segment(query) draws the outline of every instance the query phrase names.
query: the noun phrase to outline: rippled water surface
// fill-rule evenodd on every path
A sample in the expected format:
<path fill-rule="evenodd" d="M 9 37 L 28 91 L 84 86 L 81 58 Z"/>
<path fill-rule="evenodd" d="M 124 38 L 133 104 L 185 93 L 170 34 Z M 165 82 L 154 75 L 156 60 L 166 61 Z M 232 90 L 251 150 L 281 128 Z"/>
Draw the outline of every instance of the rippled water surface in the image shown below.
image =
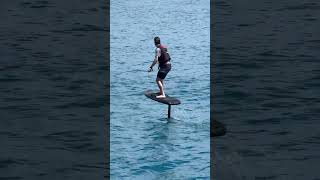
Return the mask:
<path fill-rule="evenodd" d="M 277 1 L 263 0 L 261 1 L 215 1 L 213 9 L 216 29 L 214 38 L 216 54 L 215 68 L 215 97 L 214 104 L 217 120 L 226 124 L 228 131 L 224 137 L 215 138 L 216 164 L 216 179 L 319 179 L 320 175 L 318 166 L 320 159 L 320 140 L 319 127 L 320 93 L 319 33 L 320 3 L 314 0 L 302 1 Z"/>
<path fill-rule="evenodd" d="M 101 2 L 75 1 L 55 0 L 57 1 L 1 1 L 0 42 L 0 167 L 0 179 L 7 180 L 34 179 L 102 179 L 105 167 L 104 150 L 105 142 L 103 128 L 106 110 L 105 105 L 106 94 L 105 90 L 106 70 L 104 42 L 106 31 L 104 27 L 105 4 Z"/>
<path fill-rule="evenodd" d="M 111 30 L 110 34 L 111 56 L 111 123 L 110 127 L 111 133 L 111 147 L 110 151 L 111 165 L 111 179 L 184 179 L 188 178 L 209 179 L 210 165 L 210 148 L 209 125 L 210 113 L 209 100 L 210 86 L 209 82 L 210 78 L 210 52 L 209 1 L 187 1 L 177 0 L 171 1 L 167 0 L 163 1 L 148 0 L 138 1 L 120 1 L 112 0 L 111 5 Z M 165 79 L 165 89 L 167 94 L 178 98 L 182 101 L 182 105 L 172 106 L 172 119 L 167 119 L 167 106 L 148 99 L 144 96 L 143 92 L 148 89 L 157 90 L 155 82 L 156 72 L 146 73 L 153 59 L 154 53 L 153 36 L 160 36 L 162 43 L 167 44 L 172 60 L 172 69 Z"/>

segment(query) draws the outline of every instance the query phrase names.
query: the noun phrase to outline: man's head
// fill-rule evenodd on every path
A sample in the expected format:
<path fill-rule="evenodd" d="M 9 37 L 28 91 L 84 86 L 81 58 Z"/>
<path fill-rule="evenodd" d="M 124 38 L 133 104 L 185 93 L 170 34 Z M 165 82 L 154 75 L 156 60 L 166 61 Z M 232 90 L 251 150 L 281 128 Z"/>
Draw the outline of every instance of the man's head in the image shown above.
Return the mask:
<path fill-rule="evenodd" d="M 156 45 L 158 47 L 160 44 L 160 38 L 159 37 L 155 37 L 154 40 L 155 47 Z"/>

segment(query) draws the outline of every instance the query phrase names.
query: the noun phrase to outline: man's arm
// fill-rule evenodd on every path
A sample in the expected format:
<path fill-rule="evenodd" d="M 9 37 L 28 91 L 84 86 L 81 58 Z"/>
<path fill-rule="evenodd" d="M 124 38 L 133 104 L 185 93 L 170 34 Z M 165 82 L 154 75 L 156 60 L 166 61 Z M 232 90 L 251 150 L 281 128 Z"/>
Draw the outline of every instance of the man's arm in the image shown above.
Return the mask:
<path fill-rule="evenodd" d="M 161 54 L 160 50 L 158 47 L 156 50 L 155 57 L 152 64 L 149 69 L 149 73 L 151 71 L 154 65 L 158 62 L 159 54 Z"/>
<path fill-rule="evenodd" d="M 158 56 L 155 56 L 155 57 L 151 66 L 150 67 L 150 68 L 154 68 L 153 67 L 158 61 Z"/>

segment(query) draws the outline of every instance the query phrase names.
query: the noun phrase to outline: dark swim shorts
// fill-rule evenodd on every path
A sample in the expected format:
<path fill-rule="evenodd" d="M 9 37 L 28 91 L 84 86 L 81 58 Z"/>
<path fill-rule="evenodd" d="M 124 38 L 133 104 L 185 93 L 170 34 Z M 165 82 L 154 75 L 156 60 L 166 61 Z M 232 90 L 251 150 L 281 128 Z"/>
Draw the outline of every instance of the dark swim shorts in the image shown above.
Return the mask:
<path fill-rule="evenodd" d="M 171 69 L 171 64 L 167 64 L 163 67 L 160 67 L 159 71 L 158 72 L 157 77 L 161 79 L 165 79 L 166 76 Z"/>

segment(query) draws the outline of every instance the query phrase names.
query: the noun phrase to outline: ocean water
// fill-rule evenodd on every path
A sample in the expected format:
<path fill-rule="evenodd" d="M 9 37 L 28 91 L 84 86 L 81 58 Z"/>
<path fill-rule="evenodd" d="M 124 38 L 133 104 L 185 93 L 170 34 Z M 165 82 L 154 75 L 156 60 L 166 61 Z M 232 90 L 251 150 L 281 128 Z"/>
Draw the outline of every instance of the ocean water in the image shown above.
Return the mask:
<path fill-rule="evenodd" d="M 106 55 L 105 43 L 103 39 L 107 33 L 105 26 L 106 5 L 102 2 L 89 2 L 85 0 L 69 1 L 55 0 L 57 1 L 1 1 L 0 34 L 0 179 L 6 180 L 67 179 L 103 179 L 106 167 L 105 146 L 105 134 L 104 130 L 106 109 L 106 65 L 105 61 Z"/>
<path fill-rule="evenodd" d="M 215 152 L 214 165 L 215 179 L 264 179 L 281 180 L 320 179 L 320 175 L 318 166 L 320 159 L 320 136 L 319 131 L 320 93 L 320 55 L 319 46 L 320 38 L 319 34 L 320 2 L 312 0 L 302 1 L 295 0 L 273 1 L 269 0 L 255 1 L 223 1 L 219 0 L 214 2 L 213 9 L 215 23 L 214 44 L 216 53 L 214 71 L 215 85 L 215 95 L 214 106 L 217 120 L 225 124 L 228 130 L 227 134 L 222 137 L 213 138 Z"/>
<path fill-rule="evenodd" d="M 135 1 L 120 1 L 112 0 L 110 4 L 110 70 L 110 113 L 110 161 L 111 179 L 209 179 L 210 169 L 210 128 L 209 124 L 210 118 L 210 10 L 210 4 L 209 0 L 201 1 L 166 0 L 162 1 L 149 0 Z M 172 59 L 172 68 L 165 80 L 165 92 L 181 100 L 182 104 L 177 106 L 172 106 L 172 118 L 167 119 L 167 105 L 161 104 L 146 98 L 143 93 L 148 89 L 157 90 L 155 80 L 157 71 L 155 67 L 153 72 L 149 73 L 147 71 L 154 57 L 154 48 L 153 40 L 154 36 L 159 36 L 162 43 L 167 45 Z"/>

